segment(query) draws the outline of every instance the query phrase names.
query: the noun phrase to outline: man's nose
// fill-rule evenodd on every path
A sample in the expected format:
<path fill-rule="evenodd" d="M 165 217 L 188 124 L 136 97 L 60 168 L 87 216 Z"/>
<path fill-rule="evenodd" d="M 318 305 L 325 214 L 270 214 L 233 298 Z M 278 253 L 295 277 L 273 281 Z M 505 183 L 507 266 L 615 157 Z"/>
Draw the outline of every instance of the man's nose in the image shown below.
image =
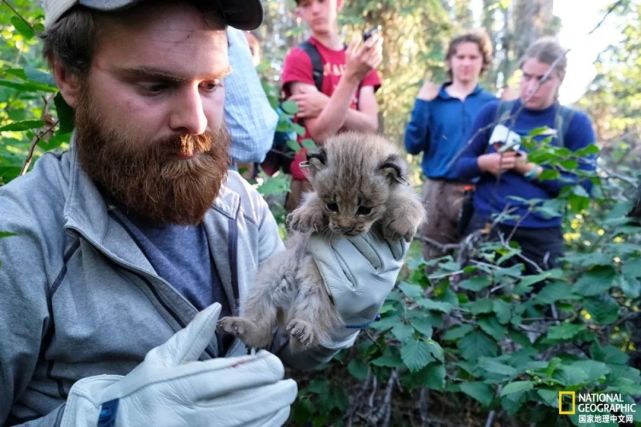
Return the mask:
<path fill-rule="evenodd" d="M 193 135 L 199 135 L 204 133 L 207 127 L 207 119 L 204 108 L 203 99 L 200 93 L 198 86 L 194 87 L 183 88 L 178 92 L 176 97 L 172 100 L 173 104 L 171 108 L 170 127 L 174 130 Z"/>

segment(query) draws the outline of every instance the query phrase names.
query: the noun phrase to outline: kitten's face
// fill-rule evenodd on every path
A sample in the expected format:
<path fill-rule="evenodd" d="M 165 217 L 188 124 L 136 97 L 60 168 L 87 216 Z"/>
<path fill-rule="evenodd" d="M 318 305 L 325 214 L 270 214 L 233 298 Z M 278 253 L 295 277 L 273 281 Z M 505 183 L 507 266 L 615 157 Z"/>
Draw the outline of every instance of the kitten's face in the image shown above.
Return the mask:
<path fill-rule="evenodd" d="M 389 187 L 383 177 L 372 177 L 375 179 L 362 179 L 358 182 L 341 182 L 335 179 L 329 179 L 324 181 L 318 190 L 318 195 L 324 203 L 324 210 L 329 221 L 329 228 L 332 232 L 349 236 L 353 236 L 369 232 L 373 223 L 382 217 L 386 208 L 385 203 L 389 195 Z"/>

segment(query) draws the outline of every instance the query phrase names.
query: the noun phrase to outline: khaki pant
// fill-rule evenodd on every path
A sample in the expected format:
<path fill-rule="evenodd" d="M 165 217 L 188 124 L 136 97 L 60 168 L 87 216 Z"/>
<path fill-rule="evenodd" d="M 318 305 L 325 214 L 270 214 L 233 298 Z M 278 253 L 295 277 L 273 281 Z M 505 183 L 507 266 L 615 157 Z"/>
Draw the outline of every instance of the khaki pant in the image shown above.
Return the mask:
<path fill-rule="evenodd" d="M 460 237 L 458 229 L 458 225 L 466 190 L 467 184 L 449 182 L 440 180 L 435 180 L 427 179 L 423 187 L 422 202 L 427 211 L 427 219 L 426 223 L 421 230 L 421 235 L 426 238 L 437 242 L 441 244 L 446 244 L 459 243 Z M 447 253 L 434 245 L 424 242 L 423 245 L 423 255 L 426 260 L 442 256 Z"/>

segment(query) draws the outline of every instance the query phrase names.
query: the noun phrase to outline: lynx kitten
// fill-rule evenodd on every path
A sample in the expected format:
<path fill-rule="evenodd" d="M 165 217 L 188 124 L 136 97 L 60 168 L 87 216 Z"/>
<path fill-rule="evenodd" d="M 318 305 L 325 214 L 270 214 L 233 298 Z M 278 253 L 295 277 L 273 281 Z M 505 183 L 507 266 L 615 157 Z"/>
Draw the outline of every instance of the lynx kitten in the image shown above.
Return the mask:
<path fill-rule="evenodd" d="M 318 153 L 310 154 L 308 163 L 309 179 L 315 191 L 306 194 L 302 205 L 288 216 L 287 221 L 292 232 L 286 242 L 287 250 L 267 260 L 258 272 L 255 285 L 241 304 L 242 317 L 224 317 L 218 323 L 218 330 L 236 335 L 249 347 L 265 347 L 271 343 L 274 326 L 281 325 L 289 333 L 291 350 L 297 351 L 331 342 L 330 333 L 344 325 L 330 298 L 308 247 L 310 232 L 330 233 L 351 236 L 367 233 L 374 224 L 387 240 L 401 238 L 410 241 L 426 215 L 416 193 L 407 183 L 407 166 L 393 145 L 380 136 L 355 133 L 344 133 L 327 140 Z"/>

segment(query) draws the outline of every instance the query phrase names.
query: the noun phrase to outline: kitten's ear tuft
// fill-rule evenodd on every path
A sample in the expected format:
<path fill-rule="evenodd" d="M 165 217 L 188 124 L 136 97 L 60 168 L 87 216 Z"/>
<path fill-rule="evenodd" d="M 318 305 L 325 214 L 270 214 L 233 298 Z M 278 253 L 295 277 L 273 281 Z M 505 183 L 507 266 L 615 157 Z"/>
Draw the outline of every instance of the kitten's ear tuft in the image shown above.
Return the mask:
<path fill-rule="evenodd" d="M 307 163 L 310 170 L 313 174 L 317 172 L 326 167 L 327 159 L 327 154 L 325 148 L 321 147 L 319 150 L 313 153 L 308 153 L 308 159 Z"/>
<path fill-rule="evenodd" d="M 385 159 L 379 166 L 378 168 L 390 184 L 395 183 L 408 184 L 407 175 L 407 167 L 405 161 L 397 154 L 392 154 Z"/>

